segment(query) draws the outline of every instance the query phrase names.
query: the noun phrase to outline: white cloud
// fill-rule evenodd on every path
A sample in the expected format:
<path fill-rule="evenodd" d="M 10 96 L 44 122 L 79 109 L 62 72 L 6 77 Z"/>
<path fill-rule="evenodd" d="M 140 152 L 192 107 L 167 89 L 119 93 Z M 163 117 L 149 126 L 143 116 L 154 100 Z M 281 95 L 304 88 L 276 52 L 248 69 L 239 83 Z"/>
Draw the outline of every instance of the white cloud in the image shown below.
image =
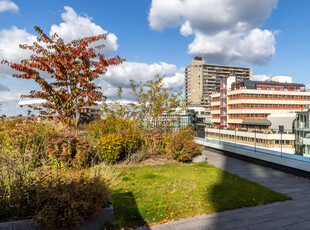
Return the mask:
<path fill-rule="evenodd" d="M 270 77 L 266 75 L 253 75 L 253 81 L 264 81 L 268 79 Z"/>
<path fill-rule="evenodd" d="M 159 74 L 160 76 L 164 76 L 164 83 L 167 87 L 172 89 L 177 92 L 183 89 L 184 85 L 184 68 L 178 69 L 175 65 L 166 63 L 164 62 L 149 64 L 133 62 L 126 62 L 115 66 L 109 66 L 106 74 L 101 77 L 97 80 L 98 85 L 102 87 L 103 94 L 109 98 L 107 99 L 115 99 L 117 89 L 119 86 L 124 89 L 123 98 L 130 100 L 132 99 L 129 94 L 129 81 L 133 80 L 137 83 L 141 81 L 144 82 L 153 79 L 156 74 Z"/>
<path fill-rule="evenodd" d="M 35 35 L 30 34 L 24 29 L 18 29 L 18 28 L 14 26 L 9 30 L 6 29 L 0 30 L 0 56 L 2 61 L 2 57 L 10 62 L 19 62 L 23 59 L 25 59 L 29 57 L 32 53 L 31 51 L 25 50 L 19 48 L 19 44 L 32 44 L 36 39 Z M 0 65 L 0 77 L 4 77 L 11 74 L 15 71 L 5 65 Z"/>
<path fill-rule="evenodd" d="M 149 19 L 150 25 L 152 29 L 160 31 L 164 29 L 166 27 L 175 27 L 179 25 L 182 23 L 181 14 L 183 5 L 181 1 L 179 0 L 153 0 L 152 3 L 149 15 Z"/>
<path fill-rule="evenodd" d="M 193 34 L 193 29 L 192 31 L 191 23 L 190 21 L 186 21 L 181 27 L 180 29 L 180 33 L 184 36 L 188 36 L 192 34 Z"/>
<path fill-rule="evenodd" d="M 275 39 L 273 33 L 267 30 L 254 29 L 250 33 L 243 37 L 241 34 L 233 34 L 227 31 L 222 32 L 215 35 L 207 36 L 201 33 L 197 33 L 195 38 L 193 42 L 188 46 L 189 53 L 194 54 L 199 54 L 203 53 L 207 60 L 211 60 L 218 63 L 245 63 L 249 62 L 261 65 L 268 63 L 274 54 L 275 52 Z"/>
<path fill-rule="evenodd" d="M 116 35 L 105 30 L 100 26 L 92 22 L 90 17 L 78 15 L 70 6 L 64 6 L 65 12 L 61 14 L 61 18 L 65 21 L 57 25 L 52 25 L 50 35 L 56 33 L 67 42 L 89 36 L 94 36 L 102 34 L 107 34 L 106 40 L 104 41 L 105 47 L 102 51 L 102 53 L 108 56 L 114 51 L 118 49 L 117 39 Z"/>
<path fill-rule="evenodd" d="M 3 104 L 3 102 L 16 101 L 20 100 L 21 99 L 21 95 L 25 95 L 29 94 L 29 90 L 27 89 L 13 88 L 15 89 L 10 89 L 5 91 L 1 91 L 0 96 L 0 103 Z"/>
<path fill-rule="evenodd" d="M 88 36 L 92 36 L 107 33 L 107 39 L 103 42 L 106 46 L 100 52 L 108 56 L 114 51 L 118 49 L 117 38 L 113 33 L 109 33 L 98 25 L 92 23 L 90 18 L 87 16 L 83 17 L 79 15 L 70 7 L 65 7 L 65 12 L 60 15 L 64 21 L 58 25 L 54 25 L 51 27 L 50 34 L 54 34 L 55 32 L 66 41 L 68 42 L 72 40 L 79 39 Z M 19 62 L 23 59 L 29 58 L 29 56 L 33 53 L 27 50 L 23 50 L 19 48 L 19 44 L 31 44 L 36 40 L 36 36 L 29 33 L 24 29 L 20 29 L 14 26 L 10 29 L 6 29 L 0 30 L 0 57 L 14 63 Z M 12 74 L 15 71 L 5 65 L 0 65 L 0 77 L 5 77 Z"/>
<path fill-rule="evenodd" d="M 162 30 L 166 27 L 176 27 L 180 26 L 180 33 L 184 36 L 195 34 L 194 42 L 189 45 L 188 52 L 194 55 L 200 55 L 203 53 L 207 61 L 219 63 L 243 63 L 266 64 L 273 56 L 275 52 L 275 39 L 274 34 L 278 33 L 259 29 L 259 28 L 268 17 L 273 9 L 277 6 L 278 0 L 266 0 L 262 1 L 252 0 L 175 0 L 171 1 L 161 0 L 152 0 L 149 16 L 149 21 L 150 27 L 154 30 Z"/>
<path fill-rule="evenodd" d="M 19 10 L 18 6 L 13 2 L 9 0 L 0 0 L 0 13 L 5 11 L 18 12 Z"/>

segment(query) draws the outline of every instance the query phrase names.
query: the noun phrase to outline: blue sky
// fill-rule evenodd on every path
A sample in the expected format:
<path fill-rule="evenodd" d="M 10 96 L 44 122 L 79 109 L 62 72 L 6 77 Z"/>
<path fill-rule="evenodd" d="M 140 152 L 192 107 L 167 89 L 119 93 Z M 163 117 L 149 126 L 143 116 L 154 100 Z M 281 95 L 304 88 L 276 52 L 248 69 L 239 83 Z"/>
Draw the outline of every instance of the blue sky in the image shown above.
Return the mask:
<path fill-rule="evenodd" d="M 96 82 L 101 86 L 104 94 L 110 99 L 115 99 L 115 90 L 119 85 L 125 88 L 125 98 L 127 97 L 126 90 L 130 79 L 139 80 L 148 80 L 156 74 L 167 75 L 165 82 L 177 91 L 183 89 L 184 75 L 183 71 L 194 56 L 203 54 L 204 59 L 210 63 L 246 66 L 252 67 L 256 79 L 263 79 L 267 76 L 280 75 L 287 75 L 292 76 L 294 82 L 301 82 L 309 86 L 308 67 L 310 63 L 310 26 L 310 0 L 304 0 L 195 0 L 135 0 L 131 1 L 119 0 L 108 1 L 104 0 L 90 0 L 86 1 L 78 0 L 55 0 L 45 4 L 44 1 L 0 0 L 0 59 L 18 62 L 29 55 L 18 49 L 18 43 L 31 43 L 35 37 L 34 26 L 38 25 L 47 33 L 56 32 L 67 41 L 104 32 L 108 32 L 107 48 L 101 52 L 109 56 L 119 55 L 127 60 L 124 64 L 109 69 L 107 73 Z M 12 71 L 4 66 L 0 66 L 0 103 L 3 104 L 2 112 L 12 116 L 23 112 L 16 106 L 21 94 L 25 94 L 36 87 L 32 81 L 15 79 L 11 77 Z"/>

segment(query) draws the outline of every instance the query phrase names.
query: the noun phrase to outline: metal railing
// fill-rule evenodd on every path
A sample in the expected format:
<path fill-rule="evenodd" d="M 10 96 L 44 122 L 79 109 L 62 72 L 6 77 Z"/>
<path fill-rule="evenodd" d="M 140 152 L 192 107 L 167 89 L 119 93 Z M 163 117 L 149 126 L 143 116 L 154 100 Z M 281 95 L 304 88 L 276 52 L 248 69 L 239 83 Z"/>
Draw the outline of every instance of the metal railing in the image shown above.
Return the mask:
<path fill-rule="evenodd" d="M 235 142 L 235 143 L 219 139 L 208 138 L 204 138 L 200 136 L 201 137 L 195 137 L 195 141 L 203 142 L 205 146 L 208 146 L 208 143 L 222 146 L 226 146 L 237 150 L 241 149 L 254 152 L 255 153 L 267 155 L 271 156 L 290 160 L 305 163 L 310 165 L 310 157 L 307 157 L 299 155 L 291 154 L 279 151 L 272 150 L 255 146 L 251 146 Z"/>

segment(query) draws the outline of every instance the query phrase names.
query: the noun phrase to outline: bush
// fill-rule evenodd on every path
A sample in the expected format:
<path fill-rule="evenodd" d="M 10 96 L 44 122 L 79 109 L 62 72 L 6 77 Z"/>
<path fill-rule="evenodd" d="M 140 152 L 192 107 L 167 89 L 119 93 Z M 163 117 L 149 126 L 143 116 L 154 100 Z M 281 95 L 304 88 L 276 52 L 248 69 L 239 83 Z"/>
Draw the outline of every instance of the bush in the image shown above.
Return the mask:
<path fill-rule="evenodd" d="M 129 156 L 130 154 L 134 153 L 139 150 L 142 145 L 143 141 L 139 131 L 137 122 L 135 120 L 125 119 L 119 117 L 114 114 L 110 114 L 108 117 L 103 120 L 93 122 L 83 127 L 86 130 L 87 134 L 86 138 L 95 146 L 100 153 L 98 157 L 99 161 L 103 161 L 111 163 L 114 163 Z"/>
<path fill-rule="evenodd" d="M 165 151 L 165 146 L 164 135 L 161 131 L 149 130 L 144 135 L 144 149 L 147 151 L 148 155 L 159 155 L 164 153 Z"/>
<path fill-rule="evenodd" d="M 193 141 L 193 130 L 189 129 L 182 129 L 180 130 L 175 132 L 170 134 L 171 135 L 166 136 L 166 150 L 167 154 L 171 156 L 174 159 L 181 162 L 186 162 L 193 158 L 194 157 L 201 154 L 203 147 Z"/>
<path fill-rule="evenodd" d="M 0 122 L 0 139 L 1 155 L 15 156 L 23 161 L 24 166 L 28 170 L 41 166 L 43 162 L 42 161 L 46 160 L 45 155 L 48 140 L 58 133 L 53 129 L 52 125 L 47 124 L 47 123 L 29 120 L 15 119 L 6 119 L 1 121 Z"/>
<path fill-rule="evenodd" d="M 102 174 L 84 173 L 82 171 L 54 170 L 49 171 L 40 172 L 26 179 L 20 178 L 9 186 L 1 186 L 0 191 L 0 205 L 1 203 L 0 216 L 0 220 L 17 219 L 22 219 L 32 217 L 36 224 L 46 226 L 51 229 L 68 227 L 82 224 L 85 219 L 98 215 L 101 209 L 108 204 L 110 195 L 106 181 Z M 0 186 L 5 184 L 0 179 Z"/>
<path fill-rule="evenodd" d="M 70 167 L 77 168 L 89 166 L 94 157 L 94 152 L 91 146 L 85 141 L 80 140 L 78 137 L 72 136 L 66 136 L 64 137 L 60 137 L 50 140 L 46 143 L 48 143 L 47 155 L 49 159 L 49 163 L 54 167 Z"/>
<path fill-rule="evenodd" d="M 110 134 L 106 134 L 102 135 L 97 145 L 98 149 L 99 147 L 100 154 L 98 157 L 100 161 L 108 162 L 110 163 L 114 163 L 118 161 L 121 157 L 121 155 L 124 151 L 124 145 L 125 145 L 124 141 L 122 137 L 114 133 L 108 133 Z"/>
<path fill-rule="evenodd" d="M 0 119 L 0 177 L 5 178 L 10 181 L 12 181 L 21 175 L 25 176 L 26 172 L 32 171 L 47 164 L 48 157 L 46 153 L 48 145 L 48 140 L 63 135 L 58 129 L 56 124 L 49 122 L 41 122 L 30 119 L 24 119 L 21 117 L 11 119 Z"/>

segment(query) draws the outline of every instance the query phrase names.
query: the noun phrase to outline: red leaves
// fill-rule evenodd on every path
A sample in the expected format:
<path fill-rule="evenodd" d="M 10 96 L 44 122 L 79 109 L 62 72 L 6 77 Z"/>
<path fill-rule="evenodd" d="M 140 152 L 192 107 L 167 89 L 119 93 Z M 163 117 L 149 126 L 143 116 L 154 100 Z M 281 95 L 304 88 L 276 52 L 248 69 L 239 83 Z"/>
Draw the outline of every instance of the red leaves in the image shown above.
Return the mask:
<path fill-rule="evenodd" d="M 7 64 L 12 68 L 22 73 L 14 74 L 13 77 L 24 79 L 34 79 L 36 83 L 40 86 L 42 91 L 32 90 L 29 95 L 23 95 L 23 97 L 40 98 L 47 100 L 44 106 L 53 109 L 60 115 L 63 122 L 68 124 L 72 119 L 75 111 L 85 105 L 91 105 L 96 101 L 104 100 L 102 93 L 98 91 L 99 87 L 91 82 L 96 79 L 102 74 L 106 73 L 106 68 L 110 65 L 116 65 L 125 60 L 117 57 L 105 60 L 104 54 L 96 54 L 94 47 L 88 47 L 91 43 L 106 39 L 106 34 L 84 38 L 72 41 L 66 44 L 55 34 L 49 37 L 36 25 L 35 30 L 39 35 L 36 41 L 31 46 L 26 44 L 20 45 L 20 48 L 30 50 L 35 53 L 28 59 L 24 60 L 20 63 L 10 63 L 6 60 L 2 60 L 0 64 Z M 49 74 L 41 75 L 41 72 L 45 72 Z M 98 49 L 103 47 L 103 45 L 98 45 Z M 42 45 L 42 42 L 47 44 Z"/>

